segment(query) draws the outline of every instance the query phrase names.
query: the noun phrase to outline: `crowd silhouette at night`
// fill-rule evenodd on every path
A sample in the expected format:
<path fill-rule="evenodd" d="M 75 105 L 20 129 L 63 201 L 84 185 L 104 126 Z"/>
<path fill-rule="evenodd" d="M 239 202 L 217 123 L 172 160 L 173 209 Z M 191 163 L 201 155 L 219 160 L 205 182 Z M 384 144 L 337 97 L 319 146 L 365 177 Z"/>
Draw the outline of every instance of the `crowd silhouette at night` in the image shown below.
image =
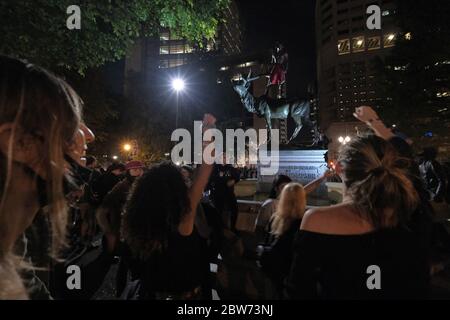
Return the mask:
<path fill-rule="evenodd" d="M 257 178 L 256 169 L 216 164 L 186 165 L 178 166 L 170 162 L 147 164 L 138 160 L 111 163 L 106 167 L 89 153 L 89 145 L 95 138 L 95 128 L 89 128 L 83 120 L 83 102 L 72 87 L 61 78 L 40 67 L 18 59 L 0 55 L 0 299 L 94 299 L 108 280 L 113 290 L 108 299 L 160 300 L 267 299 L 427 299 L 431 293 L 431 278 L 439 269 L 439 256 L 450 253 L 450 238 L 442 223 L 448 210 L 449 196 L 449 165 L 438 163 L 436 149 L 428 148 L 415 156 L 409 140 L 387 127 L 372 108 L 364 106 L 355 109 L 354 117 L 370 127 L 370 133 L 354 138 L 342 148 L 332 168 L 316 180 L 303 185 L 282 174 L 276 177 L 270 194 L 259 210 L 251 238 L 239 228 L 239 209 L 234 187 L 242 180 Z M 331 206 L 307 207 L 307 196 L 323 182 L 337 176 L 344 189 L 342 202 Z M 68 267 L 75 265 L 81 269 L 81 290 L 67 288 Z M 215 126 L 216 118 L 207 113 L 202 121 L 204 130 Z M 249 289 L 248 282 L 258 283 L 256 287 Z M 381 273 L 381 287 L 377 278 L 377 272 Z"/>

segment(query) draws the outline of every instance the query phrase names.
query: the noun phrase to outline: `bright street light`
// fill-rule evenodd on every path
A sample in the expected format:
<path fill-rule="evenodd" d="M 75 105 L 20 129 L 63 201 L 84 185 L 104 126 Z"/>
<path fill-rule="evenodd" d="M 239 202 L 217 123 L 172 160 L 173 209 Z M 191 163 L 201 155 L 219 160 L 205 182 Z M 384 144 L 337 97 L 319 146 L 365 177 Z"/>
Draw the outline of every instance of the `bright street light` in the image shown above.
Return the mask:
<path fill-rule="evenodd" d="M 348 136 L 345 137 L 345 138 L 341 136 L 338 139 L 339 143 L 343 144 L 344 145 L 350 142 L 351 140 L 352 139 Z"/>
<path fill-rule="evenodd" d="M 127 143 L 126 142 L 123 146 L 124 151 L 128 151 L 127 152 L 131 150 L 131 145 Z"/>
<path fill-rule="evenodd" d="M 119 157 L 115 155 L 111 158 L 113 158 L 113 160 L 117 160 L 118 158 Z"/>
<path fill-rule="evenodd" d="M 185 83 L 183 79 L 179 78 L 176 78 L 172 80 L 172 87 L 176 92 L 180 92 L 184 90 L 185 86 Z"/>

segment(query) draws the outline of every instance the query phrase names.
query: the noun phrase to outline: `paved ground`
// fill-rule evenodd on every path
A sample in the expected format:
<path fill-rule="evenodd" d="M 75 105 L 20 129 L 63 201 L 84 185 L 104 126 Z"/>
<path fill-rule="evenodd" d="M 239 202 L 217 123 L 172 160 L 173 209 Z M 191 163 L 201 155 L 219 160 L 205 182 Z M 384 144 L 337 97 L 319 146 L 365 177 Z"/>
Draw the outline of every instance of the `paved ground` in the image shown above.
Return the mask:
<path fill-rule="evenodd" d="M 446 268 L 435 275 L 432 279 L 432 287 L 430 299 L 445 300 L 450 300 L 450 263 L 448 263 Z M 96 300 L 116 300 L 115 283 L 115 277 L 117 270 L 118 264 L 114 264 L 107 275 L 104 282 L 102 286 L 99 290 L 95 295 L 93 299 Z M 220 299 L 216 291 L 213 289 L 213 295 L 215 301 Z"/>

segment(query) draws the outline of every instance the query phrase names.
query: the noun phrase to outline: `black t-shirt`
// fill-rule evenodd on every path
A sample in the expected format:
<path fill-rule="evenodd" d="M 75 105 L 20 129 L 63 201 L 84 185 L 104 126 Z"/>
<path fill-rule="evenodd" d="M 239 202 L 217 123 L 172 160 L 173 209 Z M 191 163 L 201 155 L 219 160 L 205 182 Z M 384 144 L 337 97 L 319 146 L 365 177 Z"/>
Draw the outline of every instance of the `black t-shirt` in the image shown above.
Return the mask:
<path fill-rule="evenodd" d="M 312 298 L 339 299 L 389 299 L 426 298 L 429 282 L 429 272 L 426 248 L 422 244 L 418 236 L 405 228 L 384 229 L 363 235 L 327 235 L 302 230 L 297 234 L 294 245 L 294 258 L 287 281 L 286 295 L 292 299 Z M 367 282 L 374 284 L 375 278 L 368 279 L 378 273 L 368 267 L 375 266 L 379 267 L 379 276 L 381 289 L 369 289 Z"/>
<path fill-rule="evenodd" d="M 168 239 L 168 243 L 167 250 L 160 252 L 154 252 L 148 259 L 144 260 L 138 259 L 132 256 L 129 248 L 125 250 L 124 257 L 130 271 L 132 279 L 141 281 L 141 295 L 145 297 L 151 298 L 154 293 L 180 294 L 188 292 L 200 286 L 202 267 L 200 239 L 195 229 L 190 236 L 182 236 L 177 232 L 173 232 Z"/>

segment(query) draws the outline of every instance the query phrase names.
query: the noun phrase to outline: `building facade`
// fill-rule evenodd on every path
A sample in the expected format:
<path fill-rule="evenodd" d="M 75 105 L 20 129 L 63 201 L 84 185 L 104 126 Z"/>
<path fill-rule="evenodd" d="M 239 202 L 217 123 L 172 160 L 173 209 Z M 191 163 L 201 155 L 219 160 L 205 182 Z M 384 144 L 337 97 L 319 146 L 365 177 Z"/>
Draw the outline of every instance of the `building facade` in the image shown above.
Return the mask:
<path fill-rule="evenodd" d="M 158 37 L 146 38 L 137 41 L 134 47 L 129 54 L 126 60 L 125 73 L 127 77 L 129 73 L 134 72 L 148 74 L 153 74 L 155 70 L 173 68 L 187 64 L 192 61 L 195 61 L 198 53 L 209 53 L 212 55 L 231 55 L 240 54 L 242 50 L 243 38 L 242 24 L 239 9 L 235 1 L 231 1 L 230 4 L 223 13 L 224 22 L 219 25 L 216 34 L 215 38 L 204 43 L 201 47 L 182 38 L 170 30 L 165 28 L 161 29 Z"/>
<path fill-rule="evenodd" d="M 353 113 L 355 108 L 362 105 L 369 105 L 376 109 L 381 108 L 388 97 L 383 96 L 377 86 L 379 82 L 377 63 L 386 56 L 395 45 L 396 39 L 401 36 L 395 23 L 396 7 L 394 0 L 317 0 L 316 7 L 316 35 L 317 57 L 318 99 L 319 119 L 320 125 L 332 142 L 330 146 L 332 153 L 342 145 L 337 141 L 340 136 L 346 137 L 354 135 Z M 381 10 L 381 30 L 370 30 L 367 26 L 367 20 L 371 14 L 366 14 L 367 8 L 372 5 L 378 5 Z"/>

